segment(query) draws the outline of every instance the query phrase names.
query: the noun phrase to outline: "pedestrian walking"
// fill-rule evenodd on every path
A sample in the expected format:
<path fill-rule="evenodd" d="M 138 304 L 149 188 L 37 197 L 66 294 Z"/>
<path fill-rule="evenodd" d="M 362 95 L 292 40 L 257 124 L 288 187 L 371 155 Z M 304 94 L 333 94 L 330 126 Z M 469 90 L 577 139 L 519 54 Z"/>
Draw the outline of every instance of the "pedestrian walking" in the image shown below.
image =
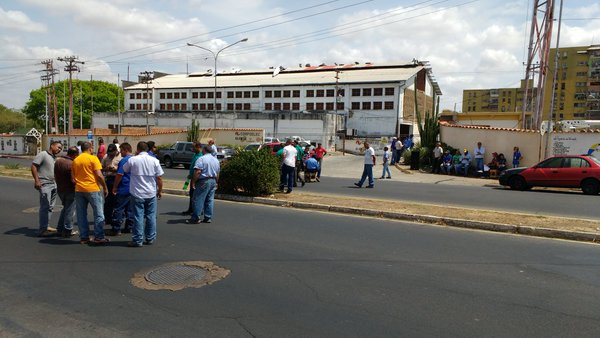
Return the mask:
<path fill-rule="evenodd" d="M 316 176 L 316 181 L 320 183 L 320 179 L 323 161 L 324 157 L 327 153 L 326 148 L 322 147 L 322 143 L 318 143 L 316 148 L 314 150 L 315 155 L 319 165 L 318 170 Z"/>
<path fill-rule="evenodd" d="M 92 155 L 92 146 L 90 142 L 85 142 L 81 145 L 82 153 L 73 160 L 72 169 L 72 173 L 75 184 L 75 197 L 77 216 L 80 238 L 80 243 L 85 244 L 105 245 L 110 241 L 104 237 L 104 228 L 103 197 L 106 197 L 108 193 L 108 188 L 101 171 L 102 167 L 100 162 L 96 156 Z M 91 240 L 89 236 L 89 228 L 87 214 L 88 204 L 92 207 L 94 222 L 94 238 Z"/>
<path fill-rule="evenodd" d="M 204 156 L 199 157 L 194 166 L 194 175 L 191 183 L 195 186 L 194 197 L 194 206 L 191 218 L 185 222 L 189 224 L 206 223 L 212 223 L 214 207 L 214 197 L 217 186 L 219 171 L 220 173 L 220 164 L 217 158 L 213 156 L 207 156 L 207 154 L 211 154 L 212 150 L 210 145 L 206 145 L 203 149 Z M 202 214 L 202 220 L 199 219 Z"/>
<path fill-rule="evenodd" d="M 118 236 L 122 233 L 130 233 L 132 225 L 132 216 L 129 210 L 130 200 L 130 174 L 124 172 L 124 166 L 132 156 L 132 148 L 130 144 L 125 142 L 120 145 L 120 149 L 121 159 L 118 164 L 115 180 L 112 189 L 112 193 L 115 197 L 115 203 L 111 219 L 111 223 L 112 229 L 107 232 L 107 235 L 112 236 Z"/>
<path fill-rule="evenodd" d="M 374 188 L 373 171 L 373 167 L 376 163 L 375 151 L 369 144 L 366 140 L 364 144 L 365 151 L 364 160 L 363 172 L 360 181 L 353 184 L 358 187 L 361 188 L 366 179 L 368 178 L 368 184 L 367 188 Z"/>
<path fill-rule="evenodd" d="M 196 162 L 199 158 L 203 156 L 202 145 L 200 142 L 194 142 L 194 151 L 195 155 L 190 162 L 190 165 L 188 174 L 187 179 L 191 181 L 193 178 L 195 171 L 195 166 Z M 195 188 L 194 184 L 189 184 L 189 198 L 188 209 L 181 214 L 184 215 L 191 215 L 193 211 L 194 207 L 194 194 Z"/>
<path fill-rule="evenodd" d="M 57 193 L 54 172 L 54 168 L 56 155 L 62 151 L 62 144 L 58 141 L 53 141 L 47 151 L 40 152 L 34 159 L 31 166 L 31 172 L 34 179 L 34 188 L 39 191 L 39 222 L 37 235 L 40 237 L 47 237 L 55 235 L 56 229 L 49 227 L 50 218 L 56 201 Z"/>
<path fill-rule="evenodd" d="M 382 177 L 381 175 L 380 179 L 384 179 L 387 172 L 387 179 L 391 179 L 391 174 L 389 169 L 389 165 L 391 152 L 390 152 L 388 147 L 384 147 L 384 151 L 382 160 L 383 168 Z"/>
<path fill-rule="evenodd" d="M 54 170 L 55 179 L 57 187 L 57 193 L 62 203 L 62 210 L 61 210 L 57 226 L 57 234 L 62 237 L 69 238 L 80 233 L 73 230 L 73 218 L 74 220 L 76 206 L 75 201 L 75 184 L 72 177 L 72 167 L 73 161 L 79 154 L 79 150 L 74 146 L 68 148 L 66 156 L 59 158 L 55 161 Z"/>
<path fill-rule="evenodd" d="M 295 178 L 295 167 L 297 155 L 297 150 L 292 144 L 292 140 L 287 138 L 285 147 L 283 149 L 283 162 L 281 167 L 280 184 L 279 190 L 283 192 L 284 191 L 284 187 L 287 183 L 287 189 L 286 193 L 291 193 L 292 191 Z"/>
<path fill-rule="evenodd" d="M 157 204 L 157 200 L 161 198 L 163 184 L 162 177 L 164 173 L 160 165 L 159 160 L 149 154 L 149 145 L 145 142 L 139 142 L 137 145 L 137 155 L 130 158 L 123 166 L 123 173 L 130 173 L 130 209 L 132 213 L 133 224 L 132 235 L 132 239 L 128 244 L 129 247 L 139 247 L 153 244 L 157 236 L 156 218 Z"/>

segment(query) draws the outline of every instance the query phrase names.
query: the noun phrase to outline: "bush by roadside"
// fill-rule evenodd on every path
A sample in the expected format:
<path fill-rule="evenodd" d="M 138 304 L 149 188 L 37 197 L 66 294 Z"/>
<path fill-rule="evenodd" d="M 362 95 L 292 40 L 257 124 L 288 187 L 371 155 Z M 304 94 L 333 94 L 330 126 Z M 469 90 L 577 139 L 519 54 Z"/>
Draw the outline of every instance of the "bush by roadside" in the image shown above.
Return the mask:
<path fill-rule="evenodd" d="M 280 170 L 280 159 L 272 155 L 269 149 L 265 151 L 240 151 L 228 161 L 223 164 L 219 177 L 218 190 L 221 193 L 249 195 L 250 196 L 262 196 L 272 194 L 279 184 Z"/>

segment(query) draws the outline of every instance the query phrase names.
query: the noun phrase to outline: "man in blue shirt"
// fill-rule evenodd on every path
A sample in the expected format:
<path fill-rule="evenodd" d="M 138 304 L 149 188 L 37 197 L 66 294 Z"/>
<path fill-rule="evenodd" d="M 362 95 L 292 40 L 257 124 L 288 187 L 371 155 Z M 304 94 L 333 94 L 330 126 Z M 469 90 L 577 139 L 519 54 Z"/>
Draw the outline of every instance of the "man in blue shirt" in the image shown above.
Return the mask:
<path fill-rule="evenodd" d="M 131 233 L 131 220 L 128 212 L 130 197 L 129 185 L 130 179 L 130 174 L 124 172 L 124 166 L 132 156 L 132 148 L 130 144 L 125 142 L 119 148 L 122 158 L 118 163 L 117 172 L 112 189 L 112 193 L 116 196 L 115 204 L 112 215 L 107 215 L 107 217 L 111 217 L 112 230 L 106 232 L 108 236 L 118 236 L 122 233 Z M 124 218 L 126 219 L 124 228 L 121 230 Z"/>
<path fill-rule="evenodd" d="M 317 173 L 319 169 L 319 164 L 317 159 L 316 158 L 316 154 L 313 154 L 312 156 L 308 158 L 305 162 L 305 180 L 306 182 L 310 182 L 313 173 Z"/>
<path fill-rule="evenodd" d="M 185 222 L 189 224 L 211 223 L 213 214 L 214 202 L 214 196 L 217 186 L 218 177 L 220 170 L 220 164 L 217 158 L 213 156 L 201 156 L 196 162 L 194 168 L 194 173 L 191 184 L 195 186 L 194 199 L 194 207 L 191 218 Z M 204 155 L 211 154 L 212 150 L 211 146 L 205 145 L 203 148 Z M 200 215 L 203 215 L 203 219 L 200 221 Z"/>
<path fill-rule="evenodd" d="M 194 152 L 195 154 L 190 163 L 189 173 L 188 174 L 187 179 L 191 181 L 193 177 L 195 170 L 195 165 L 197 160 L 203 155 L 202 148 L 202 144 L 199 142 L 194 142 Z M 183 215 L 191 215 L 193 211 L 195 186 L 191 183 L 189 186 L 190 191 L 189 192 L 189 202 L 188 209 L 181 214 Z"/>

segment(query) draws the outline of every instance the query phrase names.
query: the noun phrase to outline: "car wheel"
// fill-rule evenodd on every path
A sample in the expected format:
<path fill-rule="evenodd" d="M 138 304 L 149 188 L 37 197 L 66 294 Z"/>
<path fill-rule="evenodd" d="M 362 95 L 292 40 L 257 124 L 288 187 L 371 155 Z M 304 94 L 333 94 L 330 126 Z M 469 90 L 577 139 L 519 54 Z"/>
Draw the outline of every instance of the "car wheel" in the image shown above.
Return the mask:
<path fill-rule="evenodd" d="M 165 165 L 165 167 L 170 168 L 174 167 L 173 166 L 173 162 L 171 158 L 167 156 L 167 157 L 164 158 L 163 161 Z"/>
<path fill-rule="evenodd" d="M 584 194 L 589 195 L 595 195 L 599 193 L 600 189 L 600 182 L 596 180 L 592 179 L 587 179 L 582 182 L 581 187 L 582 190 Z"/>
<path fill-rule="evenodd" d="M 190 168 L 190 164 L 185 164 L 183 165 L 185 169 L 189 169 Z"/>
<path fill-rule="evenodd" d="M 515 176 L 509 179 L 509 185 L 512 190 L 518 190 L 523 191 L 528 189 L 528 186 L 524 178 L 520 176 Z"/>

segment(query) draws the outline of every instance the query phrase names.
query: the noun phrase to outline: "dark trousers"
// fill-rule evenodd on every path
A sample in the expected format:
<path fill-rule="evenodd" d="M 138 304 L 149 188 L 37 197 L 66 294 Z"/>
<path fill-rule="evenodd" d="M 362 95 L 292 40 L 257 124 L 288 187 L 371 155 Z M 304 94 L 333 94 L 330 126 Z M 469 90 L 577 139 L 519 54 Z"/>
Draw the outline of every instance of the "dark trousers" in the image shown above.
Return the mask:
<path fill-rule="evenodd" d="M 194 198 L 195 187 L 192 185 L 190 185 L 189 198 L 189 203 L 188 208 L 186 212 L 191 214 L 193 212 L 194 204 Z"/>
<path fill-rule="evenodd" d="M 434 157 L 432 167 L 432 172 L 434 173 L 438 173 L 438 175 L 441 171 L 441 165 L 442 159 L 441 157 L 437 158 Z"/>
<path fill-rule="evenodd" d="M 113 188 L 115 177 L 113 176 L 107 176 L 105 179 L 109 194 L 108 195 L 104 200 L 104 205 L 103 209 L 106 223 L 108 223 L 111 219 L 116 201 L 116 195 L 115 195 L 111 193 Z"/>
<path fill-rule="evenodd" d="M 285 164 L 283 164 L 281 168 L 280 187 L 280 191 L 281 189 L 282 191 L 287 184 L 288 191 L 292 191 L 293 186 L 295 177 L 295 167 L 292 167 Z"/>

